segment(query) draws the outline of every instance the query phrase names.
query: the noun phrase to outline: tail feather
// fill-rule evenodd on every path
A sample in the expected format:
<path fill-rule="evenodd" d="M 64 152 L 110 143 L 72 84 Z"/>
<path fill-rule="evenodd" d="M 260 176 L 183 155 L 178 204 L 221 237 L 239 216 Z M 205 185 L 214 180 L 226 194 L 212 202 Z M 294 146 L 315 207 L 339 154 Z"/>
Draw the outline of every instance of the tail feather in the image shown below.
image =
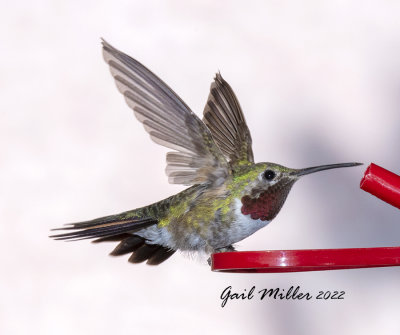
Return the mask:
<path fill-rule="evenodd" d="M 161 248 L 161 246 L 160 245 L 152 244 L 147 244 L 145 243 L 133 252 L 128 261 L 132 263 L 139 263 L 143 262 L 147 260 L 157 252 L 157 250 Z"/>
<path fill-rule="evenodd" d="M 146 263 L 149 265 L 158 265 L 166 260 L 173 255 L 176 251 L 176 250 L 163 247 L 162 247 L 156 251 L 147 261 Z"/>
<path fill-rule="evenodd" d="M 128 253 L 132 253 L 129 259 L 129 262 L 134 263 L 140 263 L 145 261 L 149 265 L 158 265 L 166 260 L 177 251 L 160 245 L 151 244 L 143 238 L 136 235 L 131 235 L 127 237 L 122 237 L 120 234 L 120 243 L 116 247 L 109 255 L 116 256 L 124 255 Z"/>
<path fill-rule="evenodd" d="M 128 237 L 123 239 L 115 248 L 110 254 L 110 255 L 117 256 L 126 254 L 134 251 L 145 243 L 144 239 L 138 236 L 132 235 Z"/>
<path fill-rule="evenodd" d="M 122 233 L 124 234 L 115 235 L 107 237 L 101 237 L 91 241 L 91 242 L 97 244 L 95 243 L 108 242 L 115 242 L 123 240 L 125 238 L 127 238 L 133 235 L 129 234 L 130 233 Z"/>
<path fill-rule="evenodd" d="M 110 219 L 105 220 L 99 219 L 90 221 L 71 224 L 71 227 L 59 228 L 52 230 L 73 230 L 75 231 L 60 234 L 52 235 L 49 237 L 59 240 L 77 240 L 95 238 L 106 238 L 125 233 L 132 233 L 158 223 L 158 221 L 152 218 L 134 218 L 122 220 L 120 219 L 116 220 L 114 215 L 114 220 Z"/>
<path fill-rule="evenodd" d="M 120 242 L 109 255 L 116 256 L 132 253 L 129 259 L 130 263 L 140 263 L 145 261 L 150 265 L 158 265 L 174 254 L 176 250 L 156 244 L 151 244 L 151 242 L 135 234 L 137 231 L 159 223 L 156 219 L 149 217 L 142 218 L 129 216 L 128 218 L 125 212 L 121 214 L 109 216 L 89 221 L 75 223 L 67 225 L 67 227 L 54 229 L 52 230 L 66 230 L 67 232 L 49 236 L 57 240 L 78 240 L 96 238 L 92 242 L 96 243 L 108 241 L 118 241 Z"/>

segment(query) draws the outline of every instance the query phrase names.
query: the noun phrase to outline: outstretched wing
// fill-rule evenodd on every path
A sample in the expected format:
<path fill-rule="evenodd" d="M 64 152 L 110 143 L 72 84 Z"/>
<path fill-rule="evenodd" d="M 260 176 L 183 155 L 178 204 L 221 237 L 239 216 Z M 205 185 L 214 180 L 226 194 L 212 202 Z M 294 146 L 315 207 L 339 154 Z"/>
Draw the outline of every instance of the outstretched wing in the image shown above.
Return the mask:
<path fill-rule="evenodd" d="M 209 130 L 204 124 L 176 94 L 159 78 L 136 60 L 116 49 L 103 40 L 103 55 L 105 60 L 109 65 L 112 74 L 119 90 L 124 96 L 127 103 L 134 111 L 136 117 L 141 122 L 153 141 L 176 151 L 167 153 L 167 166 L 166 171 L 170 183 L 178 184 L 191 185 L 200 183 L 221 181 L 226 178 L 229 172 L 227 161 L 215 143 Z"/>
<path fill-rule="evenodd" d="M 251 136 L 239 103 L 231 87 L 222 77 L 220 73 L 217 73 L 213 83 L 211 85 L 209 97 L 203 113 L 204 114 L 203 121 L 210 130 L 215 141 L 225 156 L 229 159 L 231 166 L 252 163 L 254 162 Z"/>

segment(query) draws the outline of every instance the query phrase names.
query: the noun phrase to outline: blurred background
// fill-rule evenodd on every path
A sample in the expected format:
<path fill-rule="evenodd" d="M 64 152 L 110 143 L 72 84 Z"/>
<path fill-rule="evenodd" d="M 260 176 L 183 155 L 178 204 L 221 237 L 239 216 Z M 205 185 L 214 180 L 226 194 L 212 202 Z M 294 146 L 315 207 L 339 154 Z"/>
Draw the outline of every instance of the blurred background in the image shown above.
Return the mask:
<path fill-rule="evenodd" d="M 235 91 L 240 101 L 253 137 L 255 160 L 276 162 L 294 168 L 350 161 L 364 161 L 364 167 L 328 171 L 304 178 L 294 186 L 282 211 L 272 223 L 238 245 L 239 250 L 400 246 L 400 211 L 358 189 L 366 165 L 373 162 L 400 174 L 400 3 L 392 1 L 311 1 L 291 2 L 265 1 L 38 1 L 3 2 L 0 17 L 1 60 L 0 65 L 0 243 L 1 264 L 0 287 L 0 333 L 5 334 L 130 334 L 134 333 L 205 334 L 399 334 L 400 268 L 385 268 L 285 274 L 232 274 L 212 273 L 206 263 L 178 253 L 159 267 L 129 264 L 126 257 L 114 258 L 107 256 L 114 244 L 93 245 L 87 241 L 68 243 L 49 240 L 49 230 L 65 223 L 90 219 L 150 204 L 180 191 L 183 187 L 168 184 L 164 171 L 166 150 L 151 141 L 118 92 L 101 55 L 100 37 L 141 61 L 170 85 L 197 114 L 201 115 L 214 74 L 219 70 Z M 346 291 L 344 300 L 277 301 L 271 300 L 231 301 L 222 309 L 220 295 L 227 285 L 239 293 L 254 286 L 258 289 L 296 286 L 315 295 L 321 290 Z"/>

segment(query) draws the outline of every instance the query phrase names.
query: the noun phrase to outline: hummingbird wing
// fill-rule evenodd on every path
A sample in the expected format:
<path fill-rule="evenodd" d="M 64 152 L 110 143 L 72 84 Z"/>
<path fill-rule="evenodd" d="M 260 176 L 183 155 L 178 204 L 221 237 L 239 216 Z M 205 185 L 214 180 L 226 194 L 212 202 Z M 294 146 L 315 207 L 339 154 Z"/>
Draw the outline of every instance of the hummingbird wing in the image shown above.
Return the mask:
<path fill-rule="evenodd" d="M 204 183 L 221 182 L 226 178 L 230 171 L 226 160 L 219 148 L 215 143 L 209 129 L 205 125 L 190 109 L 175 92 L 153 73 L 137 61 L 129 56 L 116 49 L 103 40 L 103 57 L 109 65 L 119 91 L 123 94 L 127 103 L 133 110 L 138 120 L 143 123 L 145 130 L 149 133 L 152 141 L 176 151 L 167 153 L 167 164 L 166 171 L 170 183 L 189 185 Z"/>
<path fill-rule="evenodd" d="M 222 77 L 220 73 L 217 73 L 213 83 L 211 84 L 209 97 L 203 113 L 203 121 L 210 130 L 215 141 L 223 153 L 229 160 L 231 166 L 252 163 L 254 162 L 252 147 L 252 139 L 239 103 L 231 87 Z"/>

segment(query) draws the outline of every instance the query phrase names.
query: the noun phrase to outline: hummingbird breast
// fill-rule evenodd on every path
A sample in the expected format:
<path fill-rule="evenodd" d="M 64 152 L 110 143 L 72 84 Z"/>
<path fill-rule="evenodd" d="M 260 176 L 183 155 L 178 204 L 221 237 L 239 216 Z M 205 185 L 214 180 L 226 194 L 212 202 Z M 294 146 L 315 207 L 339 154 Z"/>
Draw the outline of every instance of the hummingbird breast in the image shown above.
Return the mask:
<path fill-rule="evenodd" d="M 218 247 L 225 247 L 238 242 L 246 238 L 267 225 L 272 221 L 270 220 L 266 220 L 256 219 L 252 218 L 250 214 L 244 214 L 242 210 L 243 205 L 240 199 L 236 198 L 233 203 L 234 213 L 234 217 L 229 228 L 225 232 L 225 238 L 218 242 L 223 245 Z"/>

